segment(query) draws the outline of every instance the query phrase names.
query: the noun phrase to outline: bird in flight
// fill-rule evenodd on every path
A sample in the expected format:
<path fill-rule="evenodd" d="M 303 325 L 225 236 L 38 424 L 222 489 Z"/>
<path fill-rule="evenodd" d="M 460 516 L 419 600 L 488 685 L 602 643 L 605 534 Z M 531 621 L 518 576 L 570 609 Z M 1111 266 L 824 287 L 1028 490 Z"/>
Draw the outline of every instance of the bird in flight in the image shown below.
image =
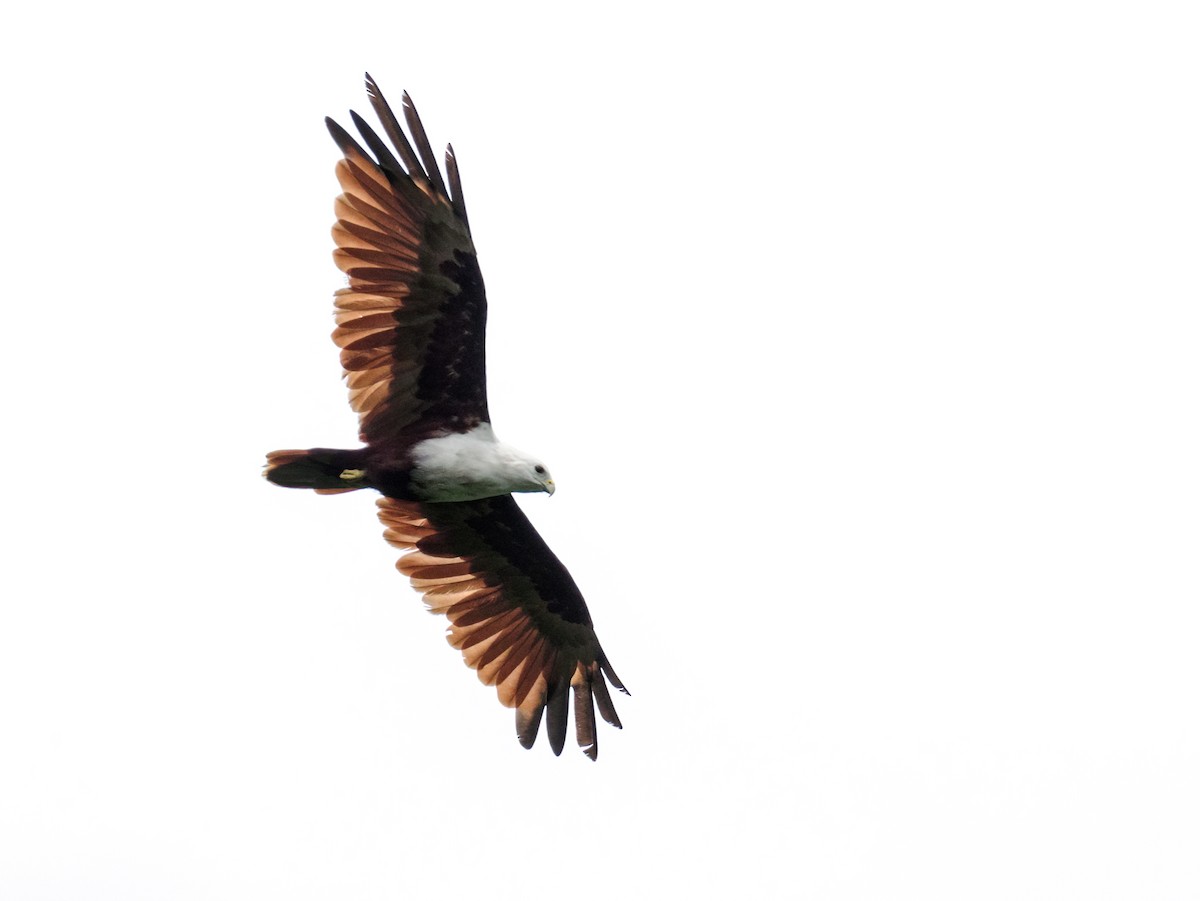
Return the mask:
<path fill-rule="evenodd" d="M 335 167 L 342 192 L 335 201 L 334 258 L 349 284 L 335 293 L 336 342 L 364 447 L 351 450 L 319 448 L 269 452 L 264 476 L 274 484 L 328 494 L 374 488 L 387 542 L 406 552 L 397 563 L 432 611 L 449 618 L 448 640 L 485 684 L 495 686 L 501 703 L 516 710 L 516 737 L 525 748 L 533 747 L 544 712 L 549 741 L 556 756 L 564 747 L 572 695 L 576 740 L 587 757 L 597 758 L 596 708 L 610 725 L 622 727 L 604 679 L 628 695 L 601 648 L 580 589 L 513 499 L 512 492 L 554 492 L 555 485 L 544 463 L 496 439 L 487 407 L 485 368 L 486 300 L 452 147 L 446 149 L 447 187 L 417 112 L 406 92 L 402 109 L 412 143 L 369 73 L 365 85 L 387 141 L 355 112 L 349 114 L 367 149 L 330 118 L 325 123 L 344 156 Z"/>

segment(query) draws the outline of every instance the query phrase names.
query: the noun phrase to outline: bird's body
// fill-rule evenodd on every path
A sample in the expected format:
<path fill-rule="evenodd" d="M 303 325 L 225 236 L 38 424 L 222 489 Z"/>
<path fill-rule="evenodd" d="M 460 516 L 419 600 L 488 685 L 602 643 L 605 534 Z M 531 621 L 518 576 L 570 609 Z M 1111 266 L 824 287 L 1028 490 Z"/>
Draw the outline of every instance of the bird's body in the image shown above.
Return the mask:
<path fill-rule="evenodd" d="M 516 708 L 518 738 L 527 748 L 533 744 L 544 711 L 552 749 L 559 754 L 565 739 L 569 695 L 574 695 L 577 742 L 592 759 L 597 755 L 593 700 L 606 721 L 621 727 L 604 680 L 624 691 L 599 645 L 583 598 L 566 569 L 550 551 L 511 497 L 512 492 L 554 492 L 554 483 L 543 463 L 497 440 L 487 410 L 484 342 L 487 308 L 453 152 L 447 148 L 448 191 L 411 100 L 404 95 L 404 113 L 416 150 L 369 75 L 367 89 L 391 147 L 354 112 L 350 115 L 375 159 L 331 119 L 326 123 L 344 155 L 336 170 L 343 192 L 336 200 L 335 260 L 350 282 L 336 294 L 336 341 L 366 447 L 348 450 L 320 448 L 269 453 L 265 476 L 276 484 L 331 494 L 371 488 L 384 495 L 378 503 L 388 542 L 409 552 L 396 564 L 424 595 L 428 608 L 450 618 L 449 640 L 507 706 Z"/>
<path fill-rule="evenodd" d="M 268 455 L 269 480 L 286 487 L 309 487 L 327 494 L 370 487 L 391 498 L 429 502 L 450 502 L 474 500 L 517 492 L 554 492 L 554 484 L 543 464 L 497 440 L 489 422 L 481 422 L 468 430 L 415 438 L 409 443 L 355 450 L 317 449 L 273 452 Z"/>

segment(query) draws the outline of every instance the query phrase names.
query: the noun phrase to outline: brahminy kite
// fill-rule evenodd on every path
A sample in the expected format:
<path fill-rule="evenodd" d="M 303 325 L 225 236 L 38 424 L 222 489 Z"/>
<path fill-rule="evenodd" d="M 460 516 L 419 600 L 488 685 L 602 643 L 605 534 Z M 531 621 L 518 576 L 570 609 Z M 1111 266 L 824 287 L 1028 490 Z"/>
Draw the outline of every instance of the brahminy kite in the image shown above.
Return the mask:
<path fill-rule="evenodd" d="M 335 166 L 342 193 L 335 201 L 334 258 L 349 284 L 335 293 L 336 342 L 365 447 L 349 450 L 319 448 L 268 453 L 265 478 L 278 485 L 327 494 L 374 488 L 387 542 L 408 552 L 396 563 L 433 611 L 449 619 L 448 639 L 484 683 L 495 686 L 501 703 L 516 710 L 516 736 L 525 748 L 533 746 L 544 713 L 553 753 L 561 754 L 566 738 L 569 698 L 573 694 L 576 740 L 588 758 L 597 758 L 595 707 L 612 726 L 621 726 L 604 679 L 627 694 L 599 645 L 585 601 L 568 571 L 547 546 L 512 497 L 512 492 L 554 492 L 554 482 L 543 463 L 497 440 L 488 411 L 485 372 L 486 300 L 452 146 L 445 151 L 448 189 L 417 112 L 406 92 L 402 104 L 412 143 L 369 74 L 366 89 L 390 145 L 357 113 L 349 113 L 369 152 L 331 118 L 325 123 L 344 156 Z"/>

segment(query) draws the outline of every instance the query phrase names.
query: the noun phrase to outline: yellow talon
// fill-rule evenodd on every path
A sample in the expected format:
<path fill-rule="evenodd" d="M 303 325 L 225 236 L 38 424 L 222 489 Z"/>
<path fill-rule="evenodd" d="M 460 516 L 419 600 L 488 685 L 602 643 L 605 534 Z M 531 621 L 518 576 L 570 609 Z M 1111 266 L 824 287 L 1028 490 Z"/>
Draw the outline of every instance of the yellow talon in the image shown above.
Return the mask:
<path fill-rule="evenodd" d="M 342 471 L 340 474 L 340 478 L 345 481 L 353 481 L 362 479 L 365 474 L 365 470 L 357 469 L 348 469 Z"/>

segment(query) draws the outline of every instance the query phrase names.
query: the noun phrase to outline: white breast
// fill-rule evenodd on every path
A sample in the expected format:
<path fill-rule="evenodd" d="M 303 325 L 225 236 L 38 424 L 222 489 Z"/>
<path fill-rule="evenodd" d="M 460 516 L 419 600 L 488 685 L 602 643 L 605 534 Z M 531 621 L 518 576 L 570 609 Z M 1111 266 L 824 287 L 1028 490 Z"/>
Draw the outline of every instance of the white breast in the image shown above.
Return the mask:
<path fill-rule="evenodd" d="M 423 441 L 415 445 L 411 451 L 414 463 L 410 478 L 413 491 L 428 501 L 463 501 L 503 495 L 522 488 L 519 478 L 513 471 L 511 450 L 497 441 L 489 423 L 481 423 L 469 432 L 452 434 Z"/>

